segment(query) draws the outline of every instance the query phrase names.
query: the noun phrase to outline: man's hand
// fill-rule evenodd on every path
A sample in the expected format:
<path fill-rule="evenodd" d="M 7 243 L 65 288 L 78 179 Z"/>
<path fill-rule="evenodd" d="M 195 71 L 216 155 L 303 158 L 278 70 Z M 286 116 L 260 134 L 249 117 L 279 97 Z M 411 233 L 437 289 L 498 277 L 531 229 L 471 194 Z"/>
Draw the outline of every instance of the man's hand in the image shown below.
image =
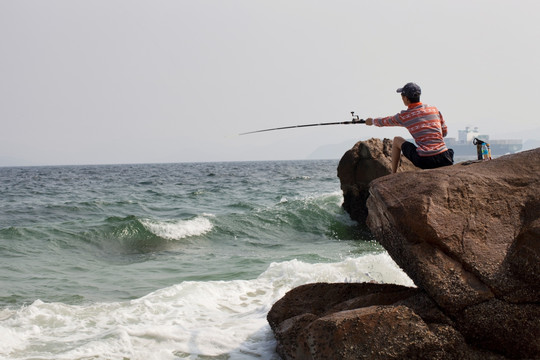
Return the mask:
<path fill-rule="evenodd" d="M 372 118 L 368 118 L 365 120 L 365 124 L 369 126 L 373 125 L 373 120 Z"/>

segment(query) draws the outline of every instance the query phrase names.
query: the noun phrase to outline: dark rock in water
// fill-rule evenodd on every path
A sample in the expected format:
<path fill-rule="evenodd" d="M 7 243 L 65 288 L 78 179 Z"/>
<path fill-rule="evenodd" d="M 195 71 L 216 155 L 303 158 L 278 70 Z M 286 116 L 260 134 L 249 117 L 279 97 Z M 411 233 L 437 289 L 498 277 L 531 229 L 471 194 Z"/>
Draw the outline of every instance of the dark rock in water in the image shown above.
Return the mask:
<path fill-rule="evenodd" d="M 466 343 L 462 335 L 452 326 L 453 322 L 443 314 L 432 300 L 421 290 L 397 285 L 364 283 L 351 284 L 341 283 L 334 284 L 318 283 L 297 287 L 289 292 L 273 306 L 268 315 L 268 320 L 278 342 L 277 352 L 284 359 L 440 359 L 504 359 L 503 357 L 471 348 Z"/>
<path fill-rule="evenodd" d="M 343 191 L 357 192 L 349 201 L 349 210 L 366 206 L 357 190 L 368 188 L 367 204 L 367 224 L 381 244 L 416 284 L 417 288 L 385 284 L 310 284 L 293 289 L 274 305 L 267 317 L 278 341 L 278 353 L 285 359 L 529 359 L 540 358 L 540 148 L 488 161 L 414 172 L 400 173 L 368 181 L 365 174 L 377 175 L 384 166 L 374 165 L 362 154 L 375 148 L 383 149 L 378 156 L 384 156 L 384 145 L 377 147 L 377 141 L 370 140 L 368 145 L 358 144 L 341 159 L 339 171 Z M 358 165 L 375 166 L 378 170 L 361 171 Z M 361 210 L 353 218 L 363 217 Z M 388 159 L 379 161 L 383 165 Z"/>
<path fill-rule="evenodd" d="M 369 185 L 372 180 L 392 173 L 391 166 L 391 157 L 392 141 L 388 139 L 382 140 L 373 138 L 366 141 L 361 141 L 355 144 L 354 147 L 346 152 L 341 159 L 338 166 L 338 176 L 340 179 L 344 200 L 343 207 L 350 214 L 352 218 L 364 224 L 367 217 L 367 211 L 366 202 L 369 195 Z M 419 170 L 406 158 L 402 156 L 398 172 Z"/>

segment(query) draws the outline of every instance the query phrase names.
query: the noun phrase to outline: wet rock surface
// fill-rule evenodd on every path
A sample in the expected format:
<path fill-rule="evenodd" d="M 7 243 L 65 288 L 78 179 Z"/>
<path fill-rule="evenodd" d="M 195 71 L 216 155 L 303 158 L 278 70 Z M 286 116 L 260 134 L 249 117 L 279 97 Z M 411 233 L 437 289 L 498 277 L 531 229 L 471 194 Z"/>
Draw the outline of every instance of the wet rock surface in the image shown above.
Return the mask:
<path fill-rule="evenodd" d="M 365 221 L 377 239 L 414 282 L 417 288 L 385 284 L 308 284 L 292 290 L 276 303 L 268 315 L 268 320 L 278 340 L 278 353 L 285 359 L 471 359 L 540 358 L 540 149 L 533 150 L 467 165 L 462 164 L 431 170 L 408 171 L 386 176 L 388 157 L 388 142 L 371 141 L 355 145 L 341 160 L 338 171 L 345 199 L 350 195 L 346 208 L 354 220 Z M 372 157 L 380 157 L 380 166 L 367 159 L 365 153 Z M 368 195 L 357 195 L 367 189 Z"/>

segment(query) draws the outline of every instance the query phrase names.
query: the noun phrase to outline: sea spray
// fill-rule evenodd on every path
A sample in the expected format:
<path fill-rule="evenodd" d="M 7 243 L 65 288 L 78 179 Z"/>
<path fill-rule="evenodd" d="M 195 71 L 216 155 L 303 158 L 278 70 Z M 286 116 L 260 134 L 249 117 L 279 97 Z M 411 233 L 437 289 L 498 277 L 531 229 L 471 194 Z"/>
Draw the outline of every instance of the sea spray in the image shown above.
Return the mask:
<path fill-rule="evenodd" d="M 211 230 L 213 226 L 208 217 L 212 215 L 206 215 L 206 217 L 202 216 L 187 220 L 156 221 L 151 219 L 143 220 L 142 223 L 146 228 L 156 235 L 163 238 L 171 240 L 179 240 L 188 237 L 202 235 Z"/>
<path fill-rule="evenodd" d="M 340 262 L 311 264 L 296 260 L 271 264 L 265 272 L 255 279 L 245 280 L 193 282 L 189 281 L 158 290 L 140 298 L 129 301 L 75 305 L 37 301 L 17 309 L 5 309 L 0 312 L 0 332 L 4 333 L 0 355 L 12 359 L 38 358 L 45 359 L 102 358 L 161 359 L 196 358 L 200 355 L 211 357 L 225 355 L 235 358 L 275 358 L 275 342 L 265 317 L 272 305 L 288 291 L 303 284 L 317 282 L 358 282 L 375 281 L 413 286 L 411 280 L 403 273 L 386 253 L 346 259 Z"/>

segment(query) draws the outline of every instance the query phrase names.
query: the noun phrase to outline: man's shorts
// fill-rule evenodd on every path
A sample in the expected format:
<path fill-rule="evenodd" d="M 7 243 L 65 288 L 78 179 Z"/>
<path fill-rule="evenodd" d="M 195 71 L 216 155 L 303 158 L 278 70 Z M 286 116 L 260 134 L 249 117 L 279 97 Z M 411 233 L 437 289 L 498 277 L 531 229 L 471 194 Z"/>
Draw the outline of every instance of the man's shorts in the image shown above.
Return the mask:
<path fill-rule="evenodd" d="M 453 157 L 454 153 L 453 149 L 449 149 L 442 153 L 436 155 L 430 156 L 422 156 L 418 155 L 416 146 L 410 142 L 406 141 L 402 144 L 402 151 L 405 157 L 409 159 L 416 167 L 423 169 L 431 169 L 446 166 L 453 165 Z"/>

